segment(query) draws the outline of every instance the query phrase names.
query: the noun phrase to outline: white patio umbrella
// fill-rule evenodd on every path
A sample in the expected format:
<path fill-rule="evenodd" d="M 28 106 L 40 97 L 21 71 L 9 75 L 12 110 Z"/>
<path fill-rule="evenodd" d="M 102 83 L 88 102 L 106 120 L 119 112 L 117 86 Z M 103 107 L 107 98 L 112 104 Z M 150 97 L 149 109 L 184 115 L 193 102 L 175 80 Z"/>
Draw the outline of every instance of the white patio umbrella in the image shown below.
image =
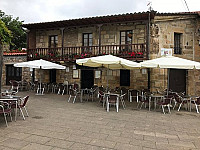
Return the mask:
<path fill-rule="evenodd" d="M 41 69 L 66 69 L 66 67 L 58 64 L 54 63 L 41 59 L 39 60 L 35 60 L 26 62 L 18 63 L 14 64 L 14 67 L 23 67 L 36 68 L 40 69 L 40 84 L 39 95 L 42 95 L 41 82 Z"/>
<path fill-rule="evenodd" d="M 162 56 L 162 57 L 150 60 L 145 61 L 140 63 L 142 68 L 164 68 L 162 69 L 167 68 L 168 70 L 168 83 L 167 90 L 169 90 L 169 74 L 170 68 L 175 69 L 200 69 L 200 63 L 195 61 L 193 61 L 186 59 L 181 58 L 172 56 Z"/>
<path fill-rule="evenodd" d="M 76 60 L 76 62 L 79 66 L 80 65 L 91 67 L 104 67 L 110 69 L 133 69 L 140 68 L 141 66 L 140 64 L 135 62 L 118 57 L 111 55 L 105 55 L 101 56 L 93 57 L 81 59 Z"/>
<path fill-rule="evenodd" d="M 105 55 L 101 56 L 93 57 L 81 59 L 76 60 L 76 62 L 79 66 L 80 65 L 91 67 L 104 67 L 110 69 L 130 69 L 128 70 L 134 69 L 138 69 L 142 66 L 140 64 L 135 62 L 118 57 L 111 55 Z M 108 78 L 107 80 L 107 87 L 108 85 Z"/>
<path fill-rule="evenodd" d="M 152 68 L 166 68 L 183 69 L 200 69 L 200 63 L 195 61 L 191 61 L 191 60 L 181 58 L 172 56 L 162 56 L 162 57 L 150 60 L 145 61 L 140 63 L 141 65 L 141 67 Z"/>

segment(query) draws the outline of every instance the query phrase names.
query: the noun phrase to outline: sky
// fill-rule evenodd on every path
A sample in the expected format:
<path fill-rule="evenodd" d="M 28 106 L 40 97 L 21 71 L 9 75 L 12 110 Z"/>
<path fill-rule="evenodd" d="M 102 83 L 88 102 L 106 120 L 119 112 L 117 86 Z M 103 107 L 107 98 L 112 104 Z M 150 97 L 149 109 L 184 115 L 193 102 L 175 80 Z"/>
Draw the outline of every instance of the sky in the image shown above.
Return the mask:
<path fill-rule="evenodd" d="M 4 0 L 0 0 L 0 10 L 6 13 L 6 15 L 12 15 L 14 18 L 19 17 L 19 21 L 24 21 L 24 23 L 34 23 L 54 21 L 73 19 L 100 16 L 111 15 L 129 13 L 148 11 L 149 9 L 149 5 L 147 6 L 148 3 L 151 2 L 152 9 L 158 12 L 188 12 L 187 6 L 189 7 L 189 11 L 200 11 L 200 0 Z M 185 1 L 188 5 L 186 6 Z"/>

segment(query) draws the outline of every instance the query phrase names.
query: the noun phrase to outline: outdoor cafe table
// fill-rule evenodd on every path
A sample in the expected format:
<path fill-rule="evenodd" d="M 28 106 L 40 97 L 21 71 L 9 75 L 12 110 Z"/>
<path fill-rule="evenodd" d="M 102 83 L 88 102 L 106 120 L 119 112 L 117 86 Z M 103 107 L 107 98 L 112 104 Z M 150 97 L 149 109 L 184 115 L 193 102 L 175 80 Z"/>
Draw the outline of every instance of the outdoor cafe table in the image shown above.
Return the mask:
<path fill-rule="evenodd" d="M 151 106 L 151 101 L 155 102 L 154 103 L 154 109 L 156 109 L 156 105 L 158 100 L 159 99 L 163 100 L 164 99 L 164 95 L 158 94 L 152 94 L 148 95 L 150 97 L 149 104 L 149 111 Z"/>
<path fill-rule="evenodd" d="M 6 91 L 2 91 L 1 94 L 3 96 L 11 96 L 13 92 L 12 90 L 4 90 Z"/>
<path fill-rule="evenodd" d="M 119 105 L 119 101 L 121 94 L 117 93 L 113 93 L 107 92 L 109 93 L 104 93 L 104 102 L 102 103 L 106 103 L 105 102 L 109 96 L 110 95 L 114 95 L 118 96 L 117 100 L 117 104 Z M 122 105 L 125 110 L 124 104 L 123 106 L 123 102 L 122 104 Z M 121 101 L 122 103 L 122 98 Z M 103 105 L 104 107 L 104 104 Z M 119 107 L 120 106 L 118 106 L 118 107 Z"/>
<path fill-rule="evenodd" d="M 80 89 L 80 95 L 81 93 L 80 101 L 83 102 L 83 96 L 84 94 L 88 94 L 90 93 L 88 92 L 92 90 L 87 88 L 86 88 L 84 89 Z M 88 96 L 87 101 L 89 99 L 89 95 Z"/>
<path fill-rule="evenodd" d="M 17 113 L 18 99 L 21 97 L 19 96 L 12 96 L 14 97 L 8 96 L 2 96 L 0 99 L 0 101 L 4 101 L 15 102 L 15 107 L 16 105 L 15 112 L 15 120 L 16 122 Z"/>
<path fill-rule="evenodd" d="M 184 97 L 183 95 L 183 100 L 189 101 L 189 110 L 191 113 L 191 109 L 192 101 L 196 101 L 199 96 L 191 95 L 185 95 Z"/>

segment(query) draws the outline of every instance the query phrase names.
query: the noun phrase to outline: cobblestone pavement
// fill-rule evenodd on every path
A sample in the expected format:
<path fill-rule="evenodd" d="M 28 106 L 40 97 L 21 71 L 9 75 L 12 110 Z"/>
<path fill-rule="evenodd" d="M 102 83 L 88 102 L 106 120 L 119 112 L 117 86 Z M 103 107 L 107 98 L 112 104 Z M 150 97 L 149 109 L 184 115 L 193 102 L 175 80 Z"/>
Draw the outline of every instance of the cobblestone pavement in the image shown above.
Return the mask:
<path fill-rule="evenodd" d="M 6 127 L 4 119 L 1 115 L 0 120 L 0 150 L 11 150 L 15 149 L 30 150 L 60 150 L 64 149 L 75 150 L 101 150 L 99 149 L 107 150 L 111 149 L 122 150 L 153 150 L 157 149 L 162 150 L 189 150 L 200 149 L 200 115 L 195 112 L 194 108 L 192 112 L 188 112 L 183 109 L 179 112 L 172 110 L 172 114 L 162 114 L 161 109 L 149 111 L 143 107 L 141 110 L 136 109 L 136 104 L 126 101 L 127 106 L 125 110 L 120 107 L 118 114 L 113 106 L 108 113 L 98 101 L 94 102 L 88 101 L 81 103 L 77 100 L 75 104 L 66 102 L 69 96 L 65 95 L 47 94 L 43 96 L 37 96 L 32 92 L 21 92 L 17 95 L 24 96 L 29 94 L 30 98 L 27 107 L 30 116 L 24 121 L 21 116 L 16 117 L 18 121 L 8 122 L 9 127 Z"/>

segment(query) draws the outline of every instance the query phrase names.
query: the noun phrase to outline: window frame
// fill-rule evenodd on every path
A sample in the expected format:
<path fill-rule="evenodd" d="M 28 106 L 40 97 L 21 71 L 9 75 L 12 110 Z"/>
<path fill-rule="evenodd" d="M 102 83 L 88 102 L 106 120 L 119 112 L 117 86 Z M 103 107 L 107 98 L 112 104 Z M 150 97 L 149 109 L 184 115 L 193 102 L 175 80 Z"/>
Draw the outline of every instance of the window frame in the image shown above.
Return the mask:
<path fill-rule="evenodd" d="M 49 48 L 57 48 L 58 47 L 58 35 L 51 35 L 49 36 Z M 52 38 L 54 39 L 52 40 Z M 54 43 L 52 44 L 52 43 Z M 52 41 L 53 41 L 53 42 Z"/>
<path fill-rule="evenodd" d="M 182 36 L 184 34 L 180 33 L 174 32 L 174 54 L 182 54 L 182 42 L 181 44 Z"/>
<path fill-rule="evenodd" d="M 87 47 L 88 45 L 88 47 L 93 45 L 93 34 L 91 33 L 83 33 L 82 36 L 82 45 Z M 85 39 L 87 40 L 87 44 L 85 44 Z M 85 36 L 86 34 L 87 38 L 86 39 Z M 91 36 L 91 37 L 90 38 L 90 36 Z M 90 42 L 90 40 L 91 40 L 91 41 Z"/>
<path fill-rule="evenodd" d="M 133 31 L 131 30 L 124 30 L 122 31 L 120 31 L 120 45 L 125 45 L 123 44 L 127 45 L 125 44 L 132 44 L 133 38 Z M 126 43 L 122 43 L 122 37 L 125 37 L 125 41 L 124 42 Z M 132 38 L 131 38 L 127 35 L 131 34 L 132 36 Z M 124 31 L 125 35 L 126 36 L 122 36 L 122 34 Z M 130 39 L 130 41 L 127 40 Z M 130 42 L 131 43 L 129 43 L 129 42 Z"/>

